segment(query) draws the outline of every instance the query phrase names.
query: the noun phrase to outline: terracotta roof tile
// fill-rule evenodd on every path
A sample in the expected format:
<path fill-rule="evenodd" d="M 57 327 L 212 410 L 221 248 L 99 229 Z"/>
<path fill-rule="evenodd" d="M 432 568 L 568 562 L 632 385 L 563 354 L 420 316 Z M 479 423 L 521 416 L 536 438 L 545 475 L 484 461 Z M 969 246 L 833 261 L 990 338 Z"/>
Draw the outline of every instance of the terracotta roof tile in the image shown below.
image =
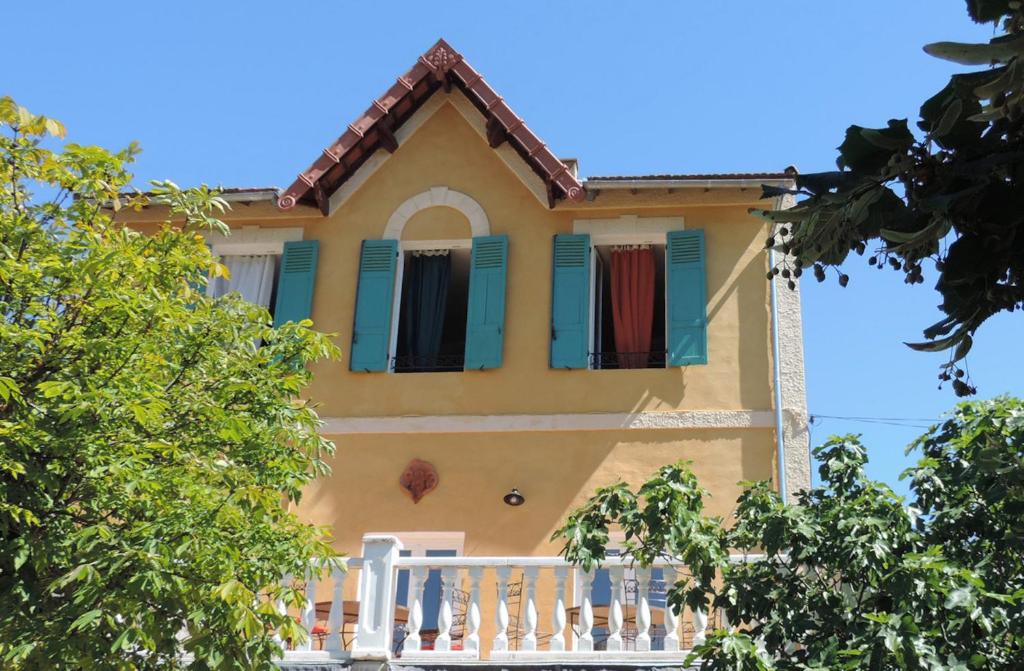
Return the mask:
<path fill-rule="evenodd" d="M 417 60 L 416 64 L 402 76 L 358 118 L 288 187 L 281 193 L 278 203 L 283 210 L 293 207 L 300 201 L 316 202 L 326 214 L 328 199 L 378 147 L 394 151 L 393 132 L 413 114 L 425 100 L 439 88 L 449 89 L 453 85 L 458 86 L 489 121 L 498 126 L 491 131 L 496 134 L 494 146 L 506 139 L 548 186 L 550 206 L 558 197 L 578 201 L 585 197 L 583 186 L 570 171 L 525 124 L 462 56 L 442 39 Z"/>

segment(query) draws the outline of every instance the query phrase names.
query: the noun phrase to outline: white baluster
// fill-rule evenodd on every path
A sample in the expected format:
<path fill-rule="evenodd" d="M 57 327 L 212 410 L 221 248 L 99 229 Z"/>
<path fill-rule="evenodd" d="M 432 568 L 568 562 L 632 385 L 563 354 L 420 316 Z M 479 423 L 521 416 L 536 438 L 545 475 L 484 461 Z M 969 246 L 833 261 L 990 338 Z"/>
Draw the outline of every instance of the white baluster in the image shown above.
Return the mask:
<path fill-rule="evenodd" d="M 538 613 L 536 603 L 536 580 L 538 573 L 538 567 L 525 567 L 523 571 L 523 588 L 526 600 L 525 607 L 525 630 L 522 645 L 522 651 L 535 651 L 537 647 L 537 631 Z"/>
<path fill-rule="evenodd" d="M 568 570 L 568 566 L 558 566 L 554 568 L 555 584 L 555 600 L 551 620 L 553 635 L 549 643 L 549 651 L 564 651 L 566 646 L 564 632 L 566 624 L 565 599 L 565 586 Z"/>
<path fill-rule="evenodd" d="M 452 592 L 455 582 L 455 569 L 444 567 L 441 571 L 441 592 L 442 596 L 438 618 L 438 635 L 435 641 L 435 650 L 440 652 L 451 651 L 451 627 L 453 622 L 452 601 L 453 596 Z"/>
<path fill-rule="evenodd" d="M 479 656 L 480 646 L 480 637 L 479 632 L 481 623 L 480 602 L 480 583 L 483 573 L 483 567 L 473 567 L 468 570 L 470 581 L 470 600 L 466 616 L 463 648 L 467 651 L 474 652 Z"/>
<path fill-rule="evenodd" d="M 507 631 L 509 623 L 509 616 L 507 600 L 508 583 L 511 569 L 507 566 L 499 566 L 496 570 L 498 597 L 495 617 L 496 633 L 492 646 L 492 652 L 503 652 L 508 650 L 508 636 Z"/>
<path fill-rule="evenodd" d="M 287 607 L 283 598 L 280 595 L 275 602 L 275 608 L 280 615 L 287 616 Z M 283 650 L 286 646 L 286 642 L 280 636 L 280 630 L 278 627 L 273 637 L 273 641 L 282 647 Z M 283 576 L 280 585 L 282 589 L 284 589 L 291 585 L 292 576 L 288 574 Z"/>
<path fill-rule="evenodd" d="M 665 642 L 663 646 L 668 651 L 675 653 L 679 648 L 679 617 L 672 609 L 672 605 L 669 601 L 668 596 L 666 596 L 665 603 Z M 672 585 L 667 579 L 665 582 L 667 588 Z M 668 569 L 665 574 L 668 575 Z"/>
<path fill-rule="evenodd" d="M 403 652 L 408 653 L 418 652 L 421 647 L 421 640 L 420 631 L 423 620 L 423 588 L 427 573 L 426 567 L 416 566 L 410 570 L 410 593 L 411 603 L 408 614 L 408 632 L 403 644 Z"/>
<path fill-rule="evenodd" d="M 622 596 L 624 568 L 620 562 L 609 567 L 611 587 L 611 602 L 609 606 L 609 616 L 608 620 L 609 632 L 607 647 L 607 651 L 621 651 L 623 647 L 622 632 L 623 621 Z"/>
<path fill-rule="evenodd" d="M 341 632 L 344 621 L 344 582 L 348 572 L 340 567 L 333 567 L 332 572 L 333 587 L 330 610 L 328 618 L 328 629 L 329 633 L 325 642 L 325 649 L 333 655 L 339 655 L 343 649 L 343 643 Z"/>
<path fill-rule="evenodd" d="M 691 611 L 693 622 L 694 633 L 693 642 L 694 647 L 701 645 L 706 641 L 706 636 L 708 621 L 707 615 L 703 609 L 696 608 Z"/>
<path fill-rule="evenodd" d="M 316 576 L 311 570 L 307 569 L 306 574 L 305 602 L 300 617 L 300 622 L 307 633 L 307 639 L 298 645 L 297 650 L 310 651 L 313 649 L 313 638 L 312 631 L 316 623 L 316 612 L 315 608 L 316 600 L 316 592 L 318 580 Z"/>
<path fill-rule="evenodd" d="M 650 631 L 652 619 L 649 601 L 649 589 L 651 574 L 650 568 L 636 568 L 637 588 L 637 605 L 635 617 L 635 623 L 637 628 L 636 645 L 636 651 L 651 651 L 651 640 Z"/>
<path fill-rule="evenodd" d="M 594 620 L 592 601 L 592 584 L 595 573 L 591 570 L 583 573 L 581 578 L 580 632 L 576 646 L 578 651 L 585 652 L 590 652 L 594 650 L 594 643 L 592 631 Z"/>

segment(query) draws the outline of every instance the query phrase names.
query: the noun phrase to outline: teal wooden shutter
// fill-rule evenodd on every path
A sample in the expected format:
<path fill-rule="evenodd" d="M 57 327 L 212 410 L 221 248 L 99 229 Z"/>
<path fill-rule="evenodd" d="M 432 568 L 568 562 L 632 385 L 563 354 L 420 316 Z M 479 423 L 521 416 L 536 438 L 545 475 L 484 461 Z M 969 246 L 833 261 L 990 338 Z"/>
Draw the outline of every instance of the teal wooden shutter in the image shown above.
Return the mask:
<path fill-rule="evenodd" d="M 555 368 L 588 368 L 588 360 L 590 297 L 590 235 L 554 235 L 550 367 Z"/>
<path fill-rule="evenodd" d="M 274 327 L 279 326 L 290 321 L 298 322 L 310 318 L 318 257 L 319 242 L 315 240 L 284 242 L 284 249 L 278 274 L 277 292 L 274 310 Z"/>
<path fill-rule="evenodd" d="M 707 328 L 704 230 L 669 231 L 667 238 L 666 267 L 667 319 L 667 366 L 677 366 L 707 363 Z"/>
<path fill-rule="evenodd" d="M 397 240 L 366 240 L 362 242 L 350 363 L 350 371 L 387 371 L 390 345 L 391 325 L 397 255 Z"/>
<path fill-rule="evenodd" d="M 469 286 L 465 357 L 465 370 L 501 368 L 502 362 L 508 256 L 508 239 L 506 235 L 473 237 Z"/>

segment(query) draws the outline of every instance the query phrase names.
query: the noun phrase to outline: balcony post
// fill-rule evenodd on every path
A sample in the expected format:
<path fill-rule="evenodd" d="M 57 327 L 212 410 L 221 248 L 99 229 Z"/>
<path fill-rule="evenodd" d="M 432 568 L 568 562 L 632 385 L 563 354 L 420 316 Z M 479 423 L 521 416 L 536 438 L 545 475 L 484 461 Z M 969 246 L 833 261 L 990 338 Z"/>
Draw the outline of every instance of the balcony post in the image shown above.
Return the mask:
<path fill-rule="evenodd" d="M 473 567 L 468 570 L 470 581 L 470 600 L 466 617 L 466 631 L 464 637 L 464 650 L 474 652 L 479 656 L 480 648 L 480 627 L 481 623 L 480 602 L 480 583 L 483 576 L 483 567 Z"/>
<path fill-rule="evenodd" d="M 592 630 L 594 621 L 592 602 L 592 585 L 595 574 L 593 569 L 582 573 L 580 581 L 581 585 L 580 630 L 576 643 L 576 649 L 581 652 L 592 652 L 594 648 L 594 642 Z"/>
<path fill-rule="evenodd" d="M 650 631 L 652 619 L 649 600 L 649 591 L 651 572 L 651 568 L 636 568 L 637 588 L 637 601 L 635 615 L 635 622 L 637 631 L 636 636 L 635 649 L 639 652 L 647 652 L 651 650 L 651 640 Z"/>
<path fill-rule="evenodd" d="M 410 578 L 410 604 L 408 616 L 408 631 L 403 644 L 403 652 L 407 654 L 420 652 L 421 647 L 421 638 L 420 631 L 423 620 L 423 607 L 422 603 L 424 583 L 427 576 L 426 568 L 417 566 L 412 568 Z"/>
<path fill-rule="evenodd" d="M 549 650 L 561 652 L 566 649 L 564 632 L 566 623 L 565 595 L 566 580 L 569 568 L 565 566 L 556 566 L 554 570 L 555 582 L 555 600 L 551 620 L 553 635 L 549 643 Z"/>
<path fill-rule="evenodd" d="M 535 565 L 523 568 L 523 590 L 525 594 L 525 631 L 522 642 L 522 651 L 535 651 L 537 647 L 537 633 L 538 615 L 536 601 L 536 581 L 538 574 L 538 569 Z"/>
<path fill-rule="evenodd" d="M 708 619 L 706 612 L 703 609 L 697 608 L 692 610 L 692 616 L 694 632 L 692 646 L 695 647 L 706 642 Z"/>
<path fill-rule="evenodd" d="M 453 601 L 456 578 L 456 569 L 446 567 L 441 570 L 441 598 L 440 609 L 437 620 L 438 632 L 434 645 L 434 650 L 440 652 L 451 651 L 451 629 L 453 622 Z"/>
<path fill-rule="evenodd" d="M 666 603 L 664 607 L 664 621 L 665 635 L 662 648 L 666 651 L 678 651 L 680 648 L 680 642 L 678 629 L 679 627 L 679 616 L 674 610 L 672 605 L 666 599 Z"/>
<path fill-rule="evenodd" d="M 496 570 L 498 598 L 495 614 L 496 634 L 491 648 L 492 652 L 503 652 L 508 651 L 508 637 L 507 630 L 509 625 L 508 596 L 507 592 L 511 569 L 507 566 L 499 566 Z"/>
<path fill-rule="evenodd" d="M 332 574 L 333 586 L 331 604 L 328 619 L 328 634 L 325 644 L 325 649 L 332 655 L 340 655 L 343 649 L 343 642 L 341 634 L 341 630 L 344 625 L 344 584 L 347 573 L 347 564 L 344 569 L 339 566 L 332 567 Z"/>
<path fill-rule="evenodd" d="M 622 564 L 616 562 L 609 567 L 609 571 L 611 587 L 611 597 L 609 606 L 607 650 L 617 652 L 623 650 L 622 630 L 624 622 L 623 608 L 622 607 L 624 568 Z"/>
<path fill-rule="evenodd" d="M 396 566 L 402 545 L 398 538 L 390 535 L 368 534 L 363 537 L 363 563 L 360 578 L 360 599 L 356 641 L 353 646 L 353 658 L 364 659 L 389 659 L 392 645 L 396 584 Z"/>
<path fill-rule="evenodd" d="M 310 567 L 306 569 L 305 577 L 305 603 L 300 615 L 300 623 L 307 633 L 307 637 L 305 641 L 297 645 L 296 649 L 302 651 L 311 651 L 314 649 L 313 640 L 313 632 L 316 622 L 316 614 L 315 607 L 317 595 L 318 579 L 316 572 Z"/>

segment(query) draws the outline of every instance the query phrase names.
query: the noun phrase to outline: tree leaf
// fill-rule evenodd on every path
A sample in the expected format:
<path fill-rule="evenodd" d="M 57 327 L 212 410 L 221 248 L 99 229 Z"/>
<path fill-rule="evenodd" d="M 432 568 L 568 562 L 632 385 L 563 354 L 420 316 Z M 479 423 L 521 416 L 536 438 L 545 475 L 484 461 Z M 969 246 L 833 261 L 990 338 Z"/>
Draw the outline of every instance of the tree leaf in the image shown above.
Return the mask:
<path fill-rule="evenodd" d="M 966 334 L 962 329 L 950 336 L 944 338 L 928 342 L 911 343 L 905 342 L 906 346 L 917 351 L 928 352 L 936 352 L 945 350 L 957 344 L 963 339 Z"/>
<path fill-rule="evenodd" d="M 88 628 L 103 615 L 103 611 L 98 609 L 94 609 L 84 613 L 74 620 L 69 627 L 69 632 L 76 632 Z"/>
<path fill-rule="evenodd" d="M 1011 36 L 1011 39 L 1001 40 L 995 39 L 986 44 L 950 42 L 938 42 L 926 45 L 923 50 L 932 56 L 964 65 L 989 65 L 1000 62 L 1005 62 L 1024 52 L 1024 36 Z"/>
<path fill-rule="evenodd" d="M 956 97 L 946 109 L 943 115 L 935 129 L 933 135 L 937 137 L 942 137 L 946 135 L 951 131 L 963 112 L 963 101 Z"/>

